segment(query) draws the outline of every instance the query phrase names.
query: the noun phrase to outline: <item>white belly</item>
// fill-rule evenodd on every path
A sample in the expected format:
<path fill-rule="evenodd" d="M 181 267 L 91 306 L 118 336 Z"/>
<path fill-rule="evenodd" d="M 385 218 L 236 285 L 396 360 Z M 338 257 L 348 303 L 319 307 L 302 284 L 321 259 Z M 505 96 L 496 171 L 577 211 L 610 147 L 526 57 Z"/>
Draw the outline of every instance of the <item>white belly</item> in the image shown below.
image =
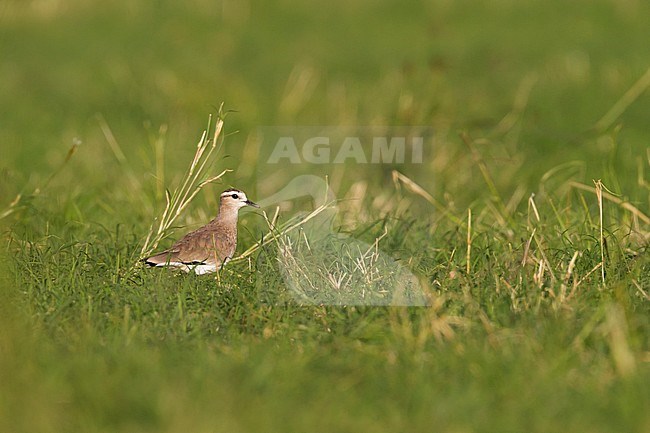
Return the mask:
<path fill-rule="evenodd" d="M 180 262 L 171 262 L 167 263 L 162 263 L 155 265 L 158 267 L 165 267 L 167 266 L 181 270 L 188 273 L 193 272 L 198 275 L 202 275 L 216 272 L 217 268 L 216 264 L 206 264 L 188 265 L 184 263 Z"/>
<path fill-rule="evenodd" d="M 214 264 L 202 264 L 200 265 L 190 266 L 190 270 L 188 270 L 188 272 L 192 270 L 194 271 L 196 275 L 202 275 L 216 272 L 218 267 Z"/>

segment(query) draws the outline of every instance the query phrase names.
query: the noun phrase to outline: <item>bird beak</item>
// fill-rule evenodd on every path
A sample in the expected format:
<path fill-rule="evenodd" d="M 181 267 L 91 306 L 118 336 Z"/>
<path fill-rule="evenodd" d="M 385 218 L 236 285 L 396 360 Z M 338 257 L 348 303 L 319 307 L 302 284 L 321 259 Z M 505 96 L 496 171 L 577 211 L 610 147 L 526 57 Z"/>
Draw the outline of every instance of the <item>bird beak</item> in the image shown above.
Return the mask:
<path fill-rule="evenodd" d="M 245 201 L 245 204 L 249 206 L 251 206 L 255 208 L 258 208 L 261 207 L 257 204 L 249 200 Z"/>

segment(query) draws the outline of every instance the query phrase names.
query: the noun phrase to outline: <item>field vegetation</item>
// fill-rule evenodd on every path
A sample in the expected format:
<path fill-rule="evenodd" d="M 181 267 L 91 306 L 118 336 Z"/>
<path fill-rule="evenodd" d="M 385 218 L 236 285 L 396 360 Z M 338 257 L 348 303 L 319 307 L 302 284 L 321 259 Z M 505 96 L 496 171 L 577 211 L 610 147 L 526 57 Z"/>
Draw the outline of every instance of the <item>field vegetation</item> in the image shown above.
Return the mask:
<path fill-rule="evenodd" d="M 0 381 L 0 432 L 396 432 L 650 432 L 650 160 L 648 118 L 650 111 L 650 3 L 630 0 L 401 2 L 397 1 L 173 1 L 5 0 L 0 6 Z M 220 191 L 234 185 L 258 202 L 293 179 L 291 169 L 265 166 L 256 149 L 260 126 L 395 127 L 434 130 L 422 164 L 370 164 L 332 168 L 326 184 L 332 200 L 317 203 L 301 198 L 278 210 L 274 205 L 240 215 L 239 255 L 216 279 L 142 267 L 137 260 L 213 218 Z M 392 286 L 394 282 L 375 270 L 381 266 L 410 274 L 425 294 L 427 306 L 344 305 L 346 297 L 299 303 L 294 291 Z M 331 230 L 322 254 L 313 254 L 303 230 L 324 214 Z M 336 243 L 367 247 L 361 262 Z"/>

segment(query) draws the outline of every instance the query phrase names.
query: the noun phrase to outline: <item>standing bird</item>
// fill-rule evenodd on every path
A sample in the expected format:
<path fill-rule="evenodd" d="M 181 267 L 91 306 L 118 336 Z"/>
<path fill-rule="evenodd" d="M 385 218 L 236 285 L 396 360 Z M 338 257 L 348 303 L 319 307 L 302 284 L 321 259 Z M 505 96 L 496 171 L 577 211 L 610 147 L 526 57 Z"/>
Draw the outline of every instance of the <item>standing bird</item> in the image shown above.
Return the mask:
<path fill-rule="evenodd" d="M 219 214 L 206 225 L 187 234 L 170 248 L 143 260 L 148 266 L 163 267 L 167 266 L 180 269 L 186 272 L 194 272 L 198 275 L 216 272 L 230 260 L 235 252 L 237 240 L 237 228 L 238 212 L 240 208 L 247 206 L 260 207 L 248 199 L 245 193 L 236 189 L 229 189 L 221 193 L 220 197 Z"/>

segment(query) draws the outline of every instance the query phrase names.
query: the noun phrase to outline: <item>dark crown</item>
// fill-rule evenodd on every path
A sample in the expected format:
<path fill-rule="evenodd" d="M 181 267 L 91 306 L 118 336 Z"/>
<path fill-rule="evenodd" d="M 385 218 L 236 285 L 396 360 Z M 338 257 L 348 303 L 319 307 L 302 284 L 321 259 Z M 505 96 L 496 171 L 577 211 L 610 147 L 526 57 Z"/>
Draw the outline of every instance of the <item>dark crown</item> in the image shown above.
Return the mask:
<path fill-rule="evenodd" d="M 228 189 L 222 192 L 221 195 L 222 196 L 229 195 L 233 193 L 237 193 L 239 194 L 244 193 L 240 190 L 239 190 L 232 188 L 233 189 Z"/>

